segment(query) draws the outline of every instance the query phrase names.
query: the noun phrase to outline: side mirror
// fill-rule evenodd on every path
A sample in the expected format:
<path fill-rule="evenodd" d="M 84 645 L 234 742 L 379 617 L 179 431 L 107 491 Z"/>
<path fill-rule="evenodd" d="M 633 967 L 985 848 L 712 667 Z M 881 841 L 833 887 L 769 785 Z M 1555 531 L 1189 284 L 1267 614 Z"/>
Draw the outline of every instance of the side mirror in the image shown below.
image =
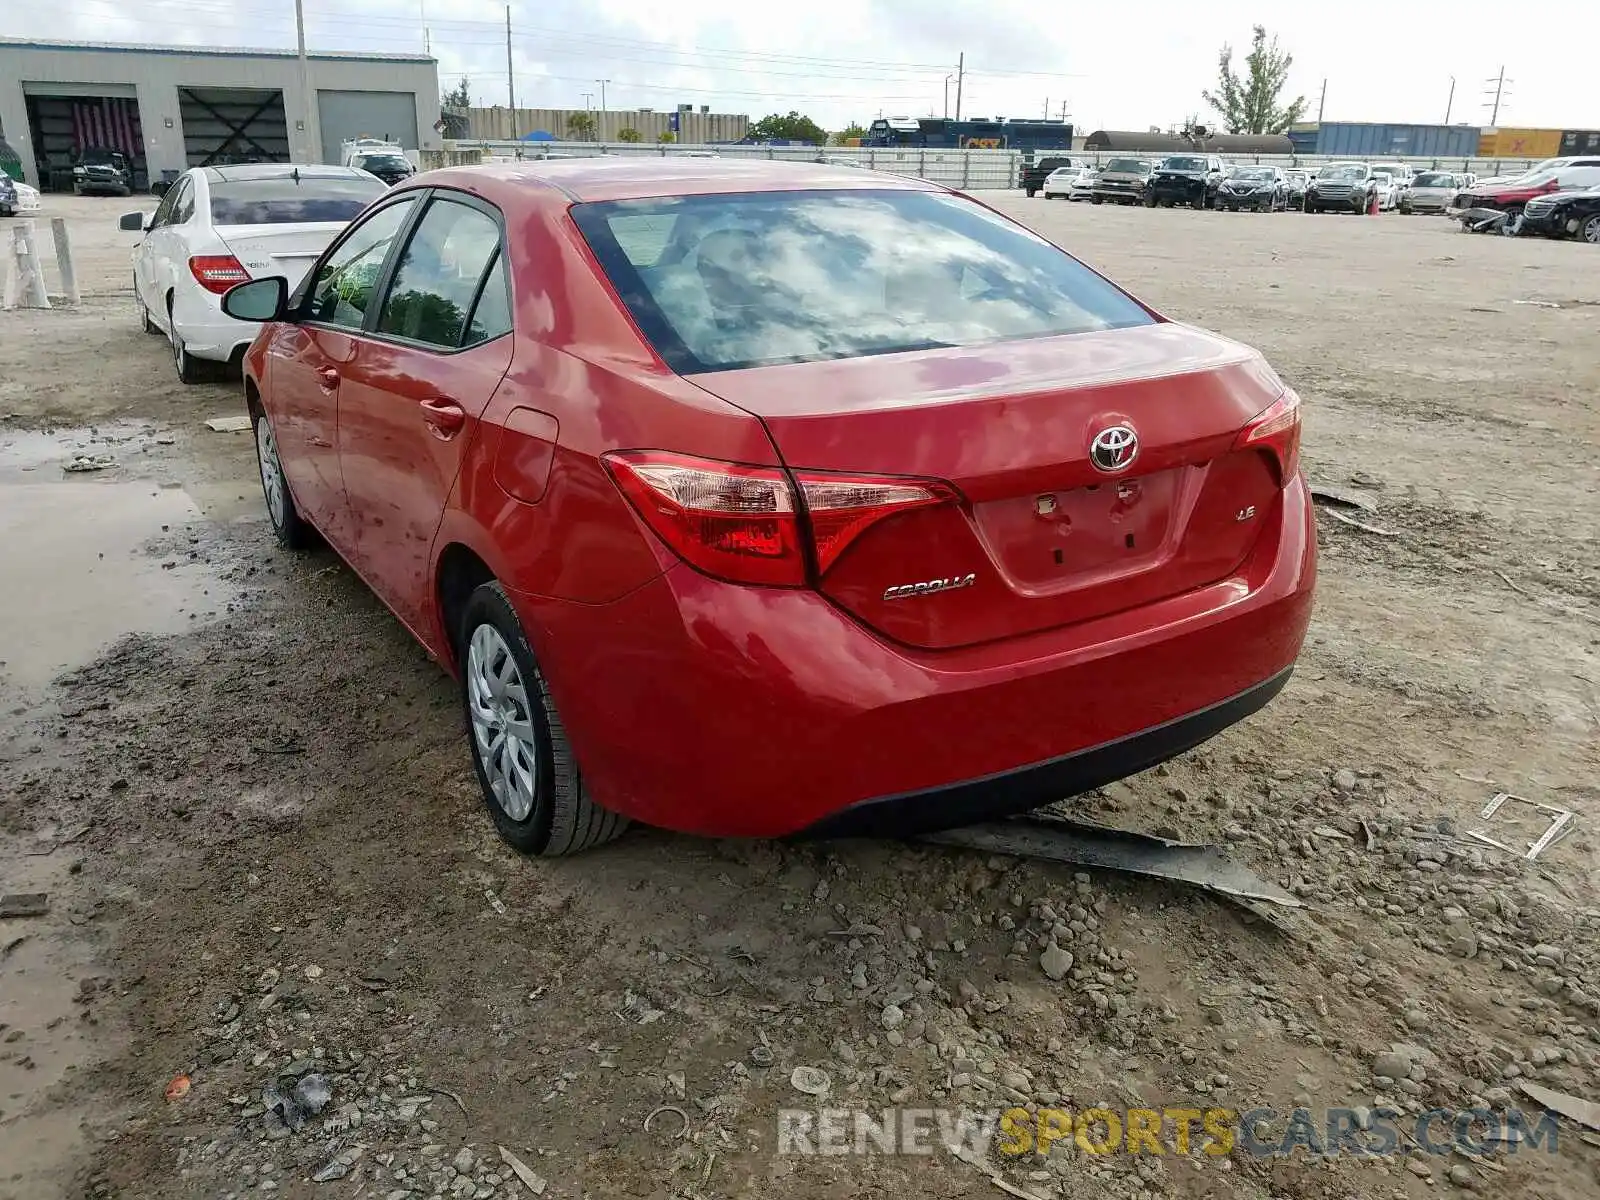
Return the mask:
<path fill-rule="evenodd" d="M 159 197 L 163 197 L 170 189 L 172 185 L 172 181 L 161 179 L 151 183 L 149 190 L 152 195 Z"/>
<path fill-rule="evenodd" d="M 120 231 L 139 232 L 145 232 L 147 225 L 147 214 L 140 212 L 123 214 L 118 222 Z"/>
<path fill-rule="evenodd" d="M 281 320 L 287 309 L 288 287 L 286 278 L 279 276 L 269 276 L 236 285 L 224 294 L 221 304 L 224 313 L 234 319 L 260 323 Z"/>

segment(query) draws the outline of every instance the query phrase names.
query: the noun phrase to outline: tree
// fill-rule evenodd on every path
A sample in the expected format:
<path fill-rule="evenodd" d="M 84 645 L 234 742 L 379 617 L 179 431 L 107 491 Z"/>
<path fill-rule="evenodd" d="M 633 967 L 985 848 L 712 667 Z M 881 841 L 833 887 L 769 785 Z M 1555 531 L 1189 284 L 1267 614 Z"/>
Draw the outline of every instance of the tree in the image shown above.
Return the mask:
<path fill-rule="evenodd" d="M 1280 50 L 1275 36 L 1269 42 L 1265 27 L 1257 24 L 1253 29 L 1252 49 L 1246 60 L 1247 77 L 1242 79 L 1232 68 L 1232 46 L 1225 44 L 1219 53 L 1219 83 L 1217 92 L 1203 91 L 1203 98 L 1216 110 L 1229 133 L 1280 134 L 1301 119 L 1306 108 L 1306 99 L 1302 95 L 1286 105 L 1278 104 L 1293 61 L 1292 55 Z"/>
<path fill-rule="evenodd" d="M 567 125 L 568 133 L 574 140 L 585 141 L 594 141 L 596 130 L 596 120 L 590 112 L 574 112 L 568 119 Z"/>
<path fill-rule="evenodd" d="M 446 107 L 465 108 L 471 107 L 471 100 L 468 77 L 463 75 L 458 84 L 453 88 L 443 93 L 441 104 Z"/>
<path fill-rule="evenodd" d="M 624 127 L 617 132 L 617 141 L 624 143 L 638 143 L 642 141 L 642 136 L 639 131 L 631 127 Z"/>
<path fill-rule="evenodd" d="M 676 134 L 670 130 L 660 132 L 656 139 L 658 143 L 665 144 L 675 143 L 677 139 Z"/>
<path fill-rule="evenodd" d="M 786 115 L 772 114 L 753 124 L 749 130 L 749 135 L 757 141 L 780 140 L 792 140 L 809 142 L 816 145 L 823 145 L 827 140 L 827 133 L 811 119 L 792 110 Z"/>
<path fill-rule="evenodd" d="M 851 122 L 844 129 L 833 135 L 833 144 L 841 146 L 848 145 L 851 139 L 860 139 L 866 136 L 867 130 L 855 122 Z"/>

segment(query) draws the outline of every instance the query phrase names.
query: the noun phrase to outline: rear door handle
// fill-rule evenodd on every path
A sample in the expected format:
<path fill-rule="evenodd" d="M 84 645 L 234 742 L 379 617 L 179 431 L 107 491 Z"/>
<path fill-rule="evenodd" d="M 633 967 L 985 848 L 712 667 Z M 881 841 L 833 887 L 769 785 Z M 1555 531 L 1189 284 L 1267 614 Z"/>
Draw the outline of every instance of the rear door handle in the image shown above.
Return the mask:
<path fill-rule="evenodd" d="M 340 381 L 340 375 L 337 369 L 330 367 L 324 367 L 317 371 L 320 386 L 324 391 L 331 392 L 337 388 Z"/>
<path fill-rule="evenodd" d="M 466 414 L 459 404 L 446 398 L 438 397 L 419 402 L 424 422 L 429 426 L 432 433 L 441 440 L 449 440 L 458 434 L 465 424 Z"/>

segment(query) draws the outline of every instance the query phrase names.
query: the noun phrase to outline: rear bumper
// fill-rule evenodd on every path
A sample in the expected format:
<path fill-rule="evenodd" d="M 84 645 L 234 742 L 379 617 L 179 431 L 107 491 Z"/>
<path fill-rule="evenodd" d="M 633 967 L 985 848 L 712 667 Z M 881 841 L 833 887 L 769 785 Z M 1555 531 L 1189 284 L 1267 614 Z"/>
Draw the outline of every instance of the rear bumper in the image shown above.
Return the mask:
<path fill-rule="evenodd" d="M 174 321 L 188 353 L 197 358 L 219 362 L 237 361 L 262 327 L 258 324 L 236 320 L 224 314 L 220 308 L 220 298 L 192 287 L 178 291 L 174 301 Z"/>
<path fill-rule="evenodd" d="M 778 836 L 804 831 L 908 832 L 1028 809 L 1150 765 L 1196 744 L 1267 702 L 1286 680 L 1310 620 L 1315 573 L 1315 527 L 1305 483 L 1298 477 L 1285 491 L 1248 558 L 1231 578 L 1147 606 L 1054 630 L 953 651 L 916 651 L 885 641 L 814 592 L 741 587 L 713 581 L 679 565 L 609 606 L 584 606 L 523 593 L 512 596 L 540 660 L 587 783 L 600 803 L 647 823 L 711 836 Z"/>
<path fill-rule="evenodd" d="M 1212 706 L 1110 742 L 1009 772 L 915 793 L 863 801 L 826 816 L 803 832 L 814 837 L 901 836 L 956 827 L 1032 810 L 1062 798 L 1074 796 L 1156 765 L 1198 745 L 1265 706 L 1287 683 L 1294 668 L 1288 666 L 1276 675 Z"/>

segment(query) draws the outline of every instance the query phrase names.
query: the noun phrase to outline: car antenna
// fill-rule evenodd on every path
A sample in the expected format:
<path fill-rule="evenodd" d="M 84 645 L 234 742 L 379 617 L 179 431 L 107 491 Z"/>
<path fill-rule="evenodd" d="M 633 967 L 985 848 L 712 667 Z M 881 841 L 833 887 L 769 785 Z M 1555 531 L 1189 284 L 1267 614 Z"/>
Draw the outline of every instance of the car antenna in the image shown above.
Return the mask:
<path fill-rule="evenodd" d="M 292 179 L 298 186 L 300 179 L 297 166 L 292 169 Z"/>

